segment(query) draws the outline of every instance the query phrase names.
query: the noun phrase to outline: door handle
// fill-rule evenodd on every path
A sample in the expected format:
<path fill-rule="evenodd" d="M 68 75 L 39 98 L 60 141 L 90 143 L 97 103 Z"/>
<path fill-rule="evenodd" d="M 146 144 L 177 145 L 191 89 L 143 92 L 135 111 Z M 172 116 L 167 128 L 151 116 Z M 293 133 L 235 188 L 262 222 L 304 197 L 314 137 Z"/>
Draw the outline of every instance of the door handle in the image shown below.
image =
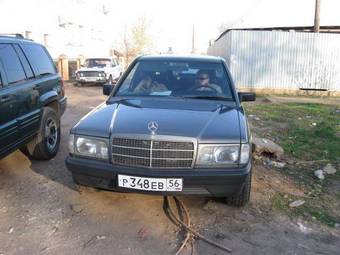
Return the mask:
<path fill-rule="evenodd" d="M 9 96 L 2 96 L 0 100 L 1 103 L 4 103 L 10 101 L 11 97 Z"/>

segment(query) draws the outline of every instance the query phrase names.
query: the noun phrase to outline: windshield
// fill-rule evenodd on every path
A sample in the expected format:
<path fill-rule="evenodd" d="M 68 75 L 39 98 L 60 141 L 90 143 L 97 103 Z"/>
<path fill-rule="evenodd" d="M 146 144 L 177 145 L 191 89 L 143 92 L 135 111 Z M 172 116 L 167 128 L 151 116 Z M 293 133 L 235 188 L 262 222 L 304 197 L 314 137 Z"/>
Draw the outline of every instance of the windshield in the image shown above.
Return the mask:
<path fill-rule="evenodd" d="M 167 61 L 149 60 L 145 61 L 141 60 L 132 68 L 116 92 L 114 96 L 172 96 L 181 97 L 204 98 L 227 99 L 233 99 L 232 95 L 230 81 L 227 77 L 226 71 L 222 63 L 218 63 L 194 61 Z"/>
<path fill-rule="evenodd" d="M 94 58 L 92 59 L 86 59 L 84 65 L 84 66 L 88 68 L 97 67 L 107 67 L 105 66 L 110 65 L 110 59 L 98 58 Z"/>

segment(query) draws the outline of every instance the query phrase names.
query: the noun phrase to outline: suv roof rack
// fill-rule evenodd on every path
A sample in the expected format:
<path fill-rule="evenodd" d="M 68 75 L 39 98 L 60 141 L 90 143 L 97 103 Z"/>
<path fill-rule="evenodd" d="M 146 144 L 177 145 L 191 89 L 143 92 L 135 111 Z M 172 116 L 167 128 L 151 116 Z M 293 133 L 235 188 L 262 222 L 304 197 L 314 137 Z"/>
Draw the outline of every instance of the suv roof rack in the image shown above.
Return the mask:
<path fill-rule="evenodd" d="M 30 39 L 25 38 L 22 34 L 18 33 L 0 33 L 0 37 L 4 37 L 9 38 L 7 37 L 21 39 L 29 40 L 33 41 Z"/>

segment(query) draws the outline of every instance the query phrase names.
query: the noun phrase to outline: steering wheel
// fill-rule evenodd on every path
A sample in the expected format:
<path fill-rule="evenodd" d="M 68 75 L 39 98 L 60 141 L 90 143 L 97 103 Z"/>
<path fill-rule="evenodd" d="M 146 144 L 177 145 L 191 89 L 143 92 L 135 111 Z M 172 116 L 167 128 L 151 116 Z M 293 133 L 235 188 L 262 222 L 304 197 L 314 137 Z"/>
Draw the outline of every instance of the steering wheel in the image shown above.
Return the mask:
<path fill-rule="evenodd" d="M 203 90 L 199 90 L 202 88 L 210 90 L 210 92 L 213 92 L 218 93 L 218 91 L 214 88 L 209 85 L 202 85 L 197 87 L 196 87 L 192 90 L 195 91 L 205 91 Z"/>

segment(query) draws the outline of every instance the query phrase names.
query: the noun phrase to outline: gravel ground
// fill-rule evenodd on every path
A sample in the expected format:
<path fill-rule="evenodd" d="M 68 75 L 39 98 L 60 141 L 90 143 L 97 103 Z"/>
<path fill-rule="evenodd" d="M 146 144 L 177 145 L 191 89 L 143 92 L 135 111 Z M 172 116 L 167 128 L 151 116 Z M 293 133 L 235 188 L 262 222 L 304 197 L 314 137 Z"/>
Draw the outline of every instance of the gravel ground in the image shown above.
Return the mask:
<path fill-rule="evenodd" d="M 73 184 L 70 174 L 65 167 L 64 160 L 67 155 L 67 142 L 69 129 L 85 114 L 105 99 L 101 94 L 101 86 L 75 87 L 71 84 L 66 84 L 66 92 L 70 102 L 62 120 L 62 137 L 60 151 L 54 159 L 47 162 L 31 161 L 18 150 L 0 161 L 0 255 L 19 254 L 174 254 L 184 237 L 163 213 L 163 197 L 134 194 L 123 194 L 97 190 L 90 188 L 78 188 Z M 291 219 L 280 212 L 272 209 L 270 199 L 277 191 L 297 194 L 302 193 L 294 185 L 292 181 L 259 165 L 255 164 L 251 202 L 245 208 L 233 208 L 225 205 L 222 201 L 193 197 L 181 197 L 189 210 L 194 228 L 211 239 L 232 249 L 234 254 L 339 254 L 340 246 L 340 229 L 330 228 L 311 222 L 305 222 L 300 219 Z M 195 249 L 197 254 L 225 254 L 216 248 L 196 240 Z M 190 246 L 181 254 L 191 254 Z"/>

